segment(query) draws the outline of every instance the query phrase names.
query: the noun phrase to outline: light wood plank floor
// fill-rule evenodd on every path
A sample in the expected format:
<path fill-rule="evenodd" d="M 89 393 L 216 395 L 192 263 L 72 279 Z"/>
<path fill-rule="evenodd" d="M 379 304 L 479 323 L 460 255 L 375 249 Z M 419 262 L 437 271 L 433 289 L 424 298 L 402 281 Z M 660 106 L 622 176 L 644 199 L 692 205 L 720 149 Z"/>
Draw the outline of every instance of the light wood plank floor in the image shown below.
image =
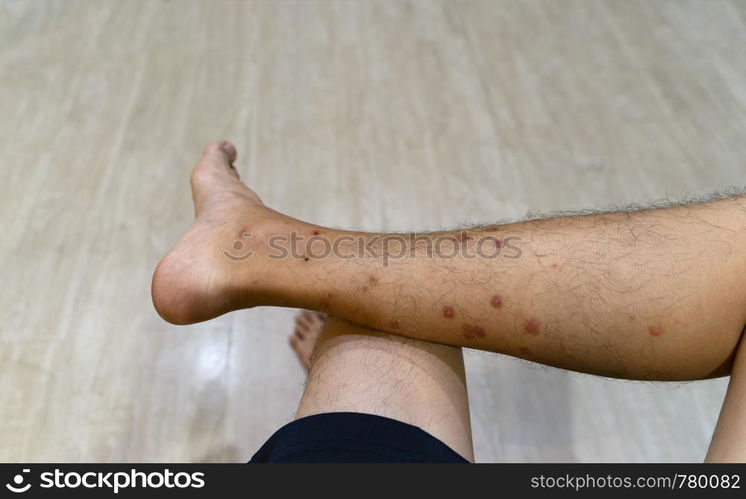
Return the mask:
<path fill-rule="evenodd" d="M 321 224 L 368 229 L 430 229 L 519 217 L 527 213 L 643 202 L 743 184 L 746 141 L 746 2 L 735 0 L 679 1 L 354 1 L 0 1 L 0 269 L 0 461 L 242 461 L 293 414 L 304 376 L 287 344 L 293 311 L 277 309 L 243 311 L 192 327 L 173 327 L 160 320 L 150 304 L 149 282 L 155 264 L 191 222 L 188 171 L 206 141 L 231 138 L 240 149 L 239 172 L 271 207 Z M 477 458 L 482 461 L 701 461 L 724 393 L 724 380 L 672 385 L 619 382 L 562 372 L 495 355 L 469 352 L 467 359 Z"/>

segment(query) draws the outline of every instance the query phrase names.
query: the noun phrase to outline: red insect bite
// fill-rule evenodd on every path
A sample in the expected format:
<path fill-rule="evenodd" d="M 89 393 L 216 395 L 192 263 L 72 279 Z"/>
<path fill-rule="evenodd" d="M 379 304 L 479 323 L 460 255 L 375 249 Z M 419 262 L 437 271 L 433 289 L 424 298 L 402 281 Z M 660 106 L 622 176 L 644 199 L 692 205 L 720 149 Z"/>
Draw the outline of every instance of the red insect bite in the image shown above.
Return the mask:
<path fill-rule="evenodd" d="M 534 318 L 531 318 L 524 323 L 524 331 L 529 334 L 534 335 L 538 335 L 541 330 L 541 326 L 540 321 Z"/>
<path fill-rule="evenodd" d="M 482 327 L 470 324 L 463 324 L 462 327 L 463 335 L 468 339 L 481 338 L 485 337 L 486 333 Z"/>
<path fill-rule="evenodd" d="M 442 313 L 445 318 L 453 318 L 455 315 L 455 311 L 453 307 L 449 305 L 445 305 L 442 309 Z"/>
<path fill-rule="evenodd" d="M 658 337 L 662 335 L 664 331 L 662 327 L 661 326 L 656 324 L 657 325 L 653 325 L 649 326 L 648 330 L 650 335 L 656 337 Z"/>
<path fill-rule="evenodd" d="M 501 297 L 498 295 L 494 295 L 490 300 L 490 305 L 494 308 L 499 308 L 501 307 L 503 303 Z"/>

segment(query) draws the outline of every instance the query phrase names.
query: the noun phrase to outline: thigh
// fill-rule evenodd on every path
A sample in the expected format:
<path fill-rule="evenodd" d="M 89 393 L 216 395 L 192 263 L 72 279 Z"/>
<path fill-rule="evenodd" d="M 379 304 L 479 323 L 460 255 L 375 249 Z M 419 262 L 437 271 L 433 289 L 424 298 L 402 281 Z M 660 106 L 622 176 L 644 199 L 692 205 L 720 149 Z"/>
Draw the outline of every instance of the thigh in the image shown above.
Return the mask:
<path fill-rule="evenodd" d="M 299 405 L 296 418 L 332 412 L 349 412 L 373 414 L 397 420 L 418 427 L 438 439 L 469 460 L 473 460 L 470 420 L 462 351 L 458 348 L 399 337 L 366 328 L 335 317 L 330 317 L 315 349 L 305 391 Z"/>

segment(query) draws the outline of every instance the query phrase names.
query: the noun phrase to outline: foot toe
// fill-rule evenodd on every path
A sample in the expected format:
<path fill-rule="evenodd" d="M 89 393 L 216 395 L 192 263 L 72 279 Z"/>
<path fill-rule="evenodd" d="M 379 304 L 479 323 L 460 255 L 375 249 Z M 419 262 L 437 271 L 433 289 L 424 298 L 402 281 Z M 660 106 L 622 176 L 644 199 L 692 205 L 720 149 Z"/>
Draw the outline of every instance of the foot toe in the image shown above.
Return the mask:
<path fill-rule="evenodd" d="M 315 312 L 304 310 L 302 313 L 303 320 L 308 324 L 311 326 L 315 326 L 318 325 L 319 321 L 317 316 Z"/>
<path fill-rule="evenodd" d="M 313 326 L 311 322 L 306 315 L 305 315 L 301 313 L 296 316 L 295 321 L 296 325 L 300 327 L 303 327 L 307 329 Z"/>
<path fill-rule="evenodd" d="M 204 151 L 193 172 L 192 181 L 198 180 L 213 179 L 215 174 L 222 175 L 228 173 L 238 179 L 238 174 L 233 164 L 237 156 L 236 148 L 227 141 L 218 141 L 208 144 Z"/>
<path fill-rule="evenodd" d="M 230 164 L 236 161 L 237 157 L 237 149 L 230 141 L 222 141 L 220 146 L 222 150 L 226 155 Z"/>
<path fill-rule="evenodd" d="M 233 144 L 224 140 L 219 141 L 215 141 L 208 144 L 203 151 L 203 158 L 214 160 L 228 164 L 233 163 L 237 157 L 237 150 Z"/>

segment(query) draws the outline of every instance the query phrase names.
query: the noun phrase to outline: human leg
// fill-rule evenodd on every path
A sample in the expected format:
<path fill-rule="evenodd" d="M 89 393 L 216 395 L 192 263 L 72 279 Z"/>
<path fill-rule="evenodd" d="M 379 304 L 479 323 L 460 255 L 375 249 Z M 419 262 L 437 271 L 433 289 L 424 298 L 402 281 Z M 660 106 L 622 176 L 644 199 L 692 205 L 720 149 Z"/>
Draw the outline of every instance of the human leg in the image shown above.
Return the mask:
<path fill-rule="evenodd" d="M 704 203 L 653 210 L 562 217 L 430 235 L 431 240 L 451 240 L 455 246 L 468 249 L 482 241 L 519 248 L 520 258 L 467 258 L 463 252 L 451 258 L 428 254 L 427 242 L 411 242 L 411 257 L 392 260 L 384 268 L 381 257 L 355 253 L 358 239 L 380 248 L 380 235 L 323 228 L 290 218 L 263 206 L 255 194 L 238 181 L 230 166 L 236 151 L 223 152 L 219 144 L 212 144 L 192 175 L 197 217 L 194 225 L 158 268 L 153 279 L 153 299 L 160 314 L 169 321 L 182 324 L 205 320 L 232 310 L 260 305 L 292 306 L 323 311 L 366 326 L 415 339 L 500 352 L 559 367 L 603 375 L 641 379 L 686 380 L 727 374 L 746 319 L 746 289 L 741 285 L 746 267 L 746 199 L 740 196 Z M 293 234 L 337 243 L 338 252 L 322 258 L 272 258 L 273 241 L 279 237 L 291 242 Z M 244 260 L 227 258 L 238 243 L 254 253 Z"/>
<path fill-rule="evenodd" d="M 399 460 L 426 461 L 453 460 L 454 451 L 467 460 L 473 460 L 469 412 L 462 353 L 460 348 L 434 344 L 373 331 L 332 316 L 322 322 L 314 312 L 303 311 L 299 315 L 291 343 L 304 366 L 310 365 L 306 386 L 296 414 L 296 422 L 281 430 L 259 452 L 260 460 L 302 461 L 328 458 L 334 460 Z M 302 431 L 295 429 L 300 424 Z"/>
<path fill-rule="evenodd" d="M 706 457 L 706 462 L 746 462 L 746 342 L 742 338 L 735 358 L 728 388 L 711 444 Z"/>

